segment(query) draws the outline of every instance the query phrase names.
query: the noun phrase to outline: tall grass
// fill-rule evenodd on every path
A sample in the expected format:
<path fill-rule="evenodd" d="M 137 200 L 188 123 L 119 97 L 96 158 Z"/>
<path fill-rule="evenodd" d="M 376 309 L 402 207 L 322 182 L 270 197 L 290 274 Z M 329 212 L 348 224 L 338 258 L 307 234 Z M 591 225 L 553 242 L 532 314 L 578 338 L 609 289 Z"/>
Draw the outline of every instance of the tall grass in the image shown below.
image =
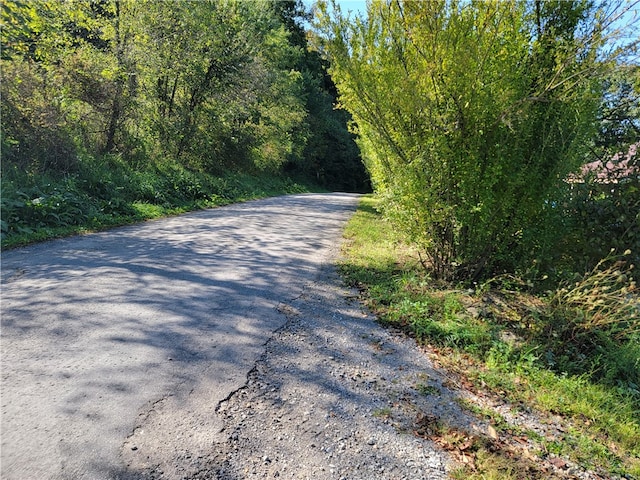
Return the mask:
<path fill-rule="evenodd" d="M 640 396 L 640 304 L 636 284 L 632 276 L 634 265 L 627 261 L 631 254 L 629 250 L 618 256 L 613 249 L 608 256 L 600 261 L 591 271 L 573 283 L 564 285 L 552 292 L 540 307 L 531 312 L 534 318 L 531 339 L 537 341 L 545 350 L 547 364 L 557 371 L 579 374 L 588 374 L 591 378 L 613 386 L 623 387 Z"/>

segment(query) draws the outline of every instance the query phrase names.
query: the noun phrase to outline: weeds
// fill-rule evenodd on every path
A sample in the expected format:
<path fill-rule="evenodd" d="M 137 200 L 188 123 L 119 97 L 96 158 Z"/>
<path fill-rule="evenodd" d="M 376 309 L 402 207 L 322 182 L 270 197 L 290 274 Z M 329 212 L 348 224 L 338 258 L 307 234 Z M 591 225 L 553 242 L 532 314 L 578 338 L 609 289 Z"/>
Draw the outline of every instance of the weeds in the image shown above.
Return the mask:
<path fill-rule="evenodd" d="M 218 206 L 233 202 L 287 193 L 300 193 L 311 189 L 284 177 L 263 175 L 259 178 L 244 174 L 228 174 L 218 177 L 172 165 L 150 165 L 143 171 L 134 170 L 117 156 L 107 156 L 100 158 L 89 158 L 81 160 L 75 172 L 56 177 L 17 171 L 6 167 L 2 177 L 1 215 L 0 228 L 3 248 L 23 245 L 33 242 L 86 231 L 97 230 L 191 210 Z"/>
<path fill-rule="evenodd" d="M 440 395 L 440 392 L 441 393 L 439 388 L 435 386 L 422 383 L 418 383 L 415 387 L 416 390 L 421 394 L 426 396 L 431 395 Z"/>
<path fill-rule="evenodd" d="M 373 412 L 373 416 L 379 418 L 387 419 L 391 417 L 392 415 L 392 410 L 389 408 L 385 407 L 385 408 L 378 409 Z"/>
<path fill-rule="evenodd" d="M 537 445 L 541 455 L 560 455 L 587 468 L 613 475 L 640 476 L 640 396 L 638 392 L 640 352 L 637 291 L 624 256 L 611 255 L 586 276 L 545 296 L 536 297 L 513 288 L 519 279 L 484 286 L 475 292 L 457 290 L 455 286 L 432 282 L 420 266 L 416 255 L 376 213 L 374 199 L 367 198 L 347 229 L 346 257 L 340 268 L 346 281 L 362 290 L 364 299 L 382 322 L 403 328 L 420 342 L 429 346 L 436 362 L 463 378 L 463 385 L 501 397 L 525 410 L 536 411 L 541 418 L 553 418 L 560 422 L 564 433 L 560 438 L 547 439 L 528 431 L 516 431 L 497 415 L 490 416 L 499 435 L 507 433 L 525 436 Z M 548 478 L 548 473 L 536 468 L 534 460 L 519 460 L 510 448 L 496 439 L 470 439 L 454 429 L 450 432 L 444 419 L 431 419 L 418 434 L 449 444 L 460 460 L 468 459 L 458 478 Z"/>
<path fill-rule="evenodd" d="M 628 265 L 624 260 L 624 256 L 630 255 L 632 251 L 628 250 L 621 256 L 617 256 L 612 249 L 611 254 L 599 262 L 594 269 L 573 285 L 558 289 L 552 296 L 549 302 L 547 315 L 563 323 L 563 331 L 559 332 L 554 321 L 555 334 L 565 334 L 571 340 L 586 333 L 591 334 L 599 331 L 604 333 L 615 341 L 622 342 L 640 333 L 640 305 L 635 295 L 636 285 L 631 276 L 634 265 Z"/>
<path fill-rule="evenodd" d="M 573 284 L 564 286 L 553 292 L 541 307 L 532 311 L 532 340 L 537 341 L 544 353 L 544 359 L 548 366 L 559 372 L 578 374 L 588 374 L 591 378 L 613 386 L 625 388 L 629 393 L 639 395 L 640 375 L 640 307 L 636 286 L 631 275 L 633 267 L 625 261 L 630 251 L 618 256 L 612 251 L 608 257 L 600 261 L 593 270 Z"/>

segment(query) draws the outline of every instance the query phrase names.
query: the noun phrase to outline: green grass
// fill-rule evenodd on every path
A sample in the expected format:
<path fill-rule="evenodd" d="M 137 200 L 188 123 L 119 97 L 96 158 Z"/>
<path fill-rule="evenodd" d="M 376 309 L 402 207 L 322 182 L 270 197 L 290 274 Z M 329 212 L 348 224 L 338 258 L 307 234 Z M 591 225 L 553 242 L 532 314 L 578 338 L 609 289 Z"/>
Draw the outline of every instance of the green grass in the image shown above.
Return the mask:
<path fill-rule="evenodd" d="M 105 229 L 171 215 L 243 201 L 290 193 L 299 193 L 320 190 L 309 183 L 297 182 L 287 177 L 263 172 L 253 174 L 229 173 L 218 175 L 190 171 L 176 165 L 150 166 L 144 171 L 135 170 L 117 157 L 106 157 L 101 159 L 86 159 L 79 171 L 62 176 L 18 172 L 5 167 L 2 178 L 1 215 L 1 246 L 6 249 L 55 238 Z"/>
<path fill-rule="evenodd" d="M 558 346 L 551 329 L 547 337 L 540 335 L 540 318 L 535 318 L 531 304 L 545 304 L 546 298 L 519 297 L 507 292 L 484 290 L 476 294 L 448 285 L 433 282 L 421 266 L 416 253 L 376 211 L 376 199 L 366 196 L 346 229 L 345 257 L 340 266 L 345 280 L 362 291 L 363 298 L 382 323 L 402 328 L 421 343 L 434 346 L 439 362 L 474 384 L 476 389 L 500 395 L 521 408 L 538 412 L 543 417 L 560 418 L 564 425 L 562 438 L 551 441 L 535 435 L 528 435 L 542 454 L 550 452 L 561 455 L 587 468 L 640 479 L 640 396 L 637 385 L 627 380 L 637 378 L 640 347 L 633 338 L 625 343 L 606 343 L 612 350 L 580 365 L 594 365 L 597 359 L 599 370 L 618 372 L 612 378 L 588 370 L 567 372 L 547 360 L 545 354 Z M 519 472 L 523 465 L 509 465 L 509 457 L 479 447 L 477 467 L 484 464 L 484 471 L 466 472 L 467 478 L 509 478 L 508 472 Z M 482 300 L 489 294 L 505 299 L 505 305 L 498 308 L 495 303 L 484 305 Z M 493 422 L 506 432 L 503 419 L 496 414 Z M 474 315 L 468 305 L 479 306 L 483 313 Z"/>

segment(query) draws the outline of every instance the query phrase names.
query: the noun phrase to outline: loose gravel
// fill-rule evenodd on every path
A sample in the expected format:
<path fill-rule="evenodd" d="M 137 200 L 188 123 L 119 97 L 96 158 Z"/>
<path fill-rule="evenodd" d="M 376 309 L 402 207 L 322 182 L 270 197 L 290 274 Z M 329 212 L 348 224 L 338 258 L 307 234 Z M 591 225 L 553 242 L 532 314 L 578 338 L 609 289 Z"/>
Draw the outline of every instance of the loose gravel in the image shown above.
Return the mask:
<path fill-rule="evenodd" d="M 281 304 L 278 309 L 289 318 L 287 323 L 267 342 L 264 353 L 248 376 L 247 383 L 218 406 L 217 413 L 223 417 L 226 442 L 215 445 L 212 456 L 194 478 L 242 479 L 263 478 L 311 479 L 445 479 L 451 462 L 444 452 L 431 442 L 413 434 L 416 419 L 425 411 L 472 429 L 482 428 L 461 410 L 444 385 L 446 379 L 410 339 L 397 332 L 382 328 L 357 300 L 356 292 L 343 288 L 333 267 L 326 266 L 318 280 L 307 286 L 299 298 L 287 305 Z"/>
<path fill-rule="evenodd" d="M 438 445 L 424 437 L 425 419 L 435 419 L 441 425 L 475 436 L 495 438 L 496 433 L 489 421 L 473 415 L 461 407 L 461 403 L 470 402 L 499 413 L 511 424 L 537 431 L 546 436 L 550 434 L 548 421 L 510 406 L 506 401 L 487 395 L 478 396 L 462 385 L 459 377 L 433 364 L 427 350 L 400 331 L 382 327 L 358 300 L 359 292 L 344 287 L 333 266 L 325 264 L 316 280 L 304 286 L 301 296 L 286 304 L 278 304 L 277 311 L 286 317 L 286 322 L 265 344 L 263 353 L 247 376 L 246 383 L 217 404 L 213 413 L 222 420 L 223 426 L 208 454 L 194 456 L 187 450 L 160 464 L 129 472 L 123 479 L 218 480 L 259 479 L 395 480 L 444 479 L 457 467 L 456 460 Z M 536 447 L 523 437 L 524 445 L 507 446 L 538 464 L 548 475 L 544 478 L 595 480 L 606 478 L 555 457 L 541 458 L 528 455 Z"/>

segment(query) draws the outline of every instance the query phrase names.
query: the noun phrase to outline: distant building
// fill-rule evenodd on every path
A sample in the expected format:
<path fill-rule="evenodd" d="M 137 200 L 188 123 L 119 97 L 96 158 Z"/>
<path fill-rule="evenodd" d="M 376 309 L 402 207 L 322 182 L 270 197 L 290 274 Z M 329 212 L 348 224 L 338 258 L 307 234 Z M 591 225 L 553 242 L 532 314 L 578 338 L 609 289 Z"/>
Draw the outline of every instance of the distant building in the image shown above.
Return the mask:
<path fill-rule="evenodd" d="M 637 157 L 640 152 L 640 142 L 636 142 L 630 146 L 626 153 L 621 152 L 614 155 L 607 161 L 599 160 L 583 165 L 580 172 L 569 176 L 567 180 L 570 183 L 583 183 L 590 178 L 593 182 L 603 184 L 613 184 L 618 183 L 635 178 L 640 180 L 640 162 Z"/>

